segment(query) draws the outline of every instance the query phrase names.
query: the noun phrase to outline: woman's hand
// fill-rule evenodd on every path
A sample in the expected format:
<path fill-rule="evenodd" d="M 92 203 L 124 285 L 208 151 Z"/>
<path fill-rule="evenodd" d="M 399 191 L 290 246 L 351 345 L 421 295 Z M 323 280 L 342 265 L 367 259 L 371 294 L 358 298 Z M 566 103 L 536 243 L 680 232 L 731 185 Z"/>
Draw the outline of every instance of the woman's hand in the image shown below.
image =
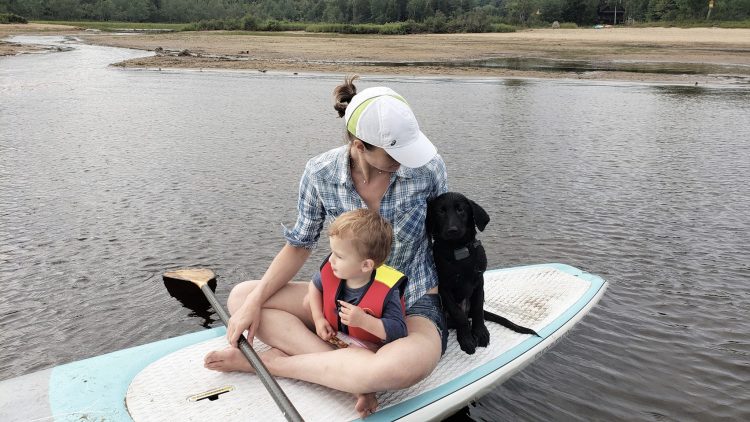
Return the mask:
<path fill-rule="evenodd" d="M 251 344 L 260 323 L 262 306 L 257 304 L 249 297 L 241 306 L 230 318 L 227 327 L 227 339 L 231 347 L 238 347 L 238 340 L 245 330 L 248 330 L 247 340 Z"/>
<path fill-rule="evenodd" d="M 363 327 L 368 319 L 373 317 L 368 314 L 358 306 L 339 300 L 338 302 L 340 306 L 339 316 L 343 324 L 353 327 Z"/>
<path fill-rule="evenodd" d="M 332 327 L 329 323 L 325 318 L 320 318 L 315 320 L 315 326 L 317 335 L 323 340 L 327 341 L 336 334 Z"/>

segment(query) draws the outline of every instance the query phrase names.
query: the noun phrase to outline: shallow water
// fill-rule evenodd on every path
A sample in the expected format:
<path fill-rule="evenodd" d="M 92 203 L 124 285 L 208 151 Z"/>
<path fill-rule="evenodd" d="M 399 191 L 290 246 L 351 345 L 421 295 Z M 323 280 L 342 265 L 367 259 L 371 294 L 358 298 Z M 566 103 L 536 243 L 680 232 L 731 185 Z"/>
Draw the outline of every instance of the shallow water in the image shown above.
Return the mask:
<path fill-rule="evenodd" d="M 388 84 L 410 100 L 425 133 L 434 141 L 447 163 L 451 189 L 464 192 L 489 211 L 492 221 L 481 236 L 492 268 L 543 262 L 563 262 L 603 276 L 611 285 L 599 305 L 567 337 L 535 363 L 454 417 L 481 420 L 743 420 L 750 418 L 750 175 L 750 86 L 699 87 L 557 80 L 367 77 L 360 87 Z M 74 51 L 0 58 L 0 325 L 0 379 L 220 324 L 214 315 L 184 309 L 163 287 L 162 271 L 188 265 L 212 267 L 220 277 L 216 295 L 223 301 L 234 283 L 260 276 L 282 243 L 281 225 L 294 223 L 297 183 L 306 159 L 343 142 L 342 121 L 334 117 L 329 94 L 342 75 L 298 75 L 244 72 L 153 71 L 113 69 L 107 64 L 146 54 L 140 51 L 70 44 Z M 326 252 L 321 247 L 302 271 L 305 279 Z"/>

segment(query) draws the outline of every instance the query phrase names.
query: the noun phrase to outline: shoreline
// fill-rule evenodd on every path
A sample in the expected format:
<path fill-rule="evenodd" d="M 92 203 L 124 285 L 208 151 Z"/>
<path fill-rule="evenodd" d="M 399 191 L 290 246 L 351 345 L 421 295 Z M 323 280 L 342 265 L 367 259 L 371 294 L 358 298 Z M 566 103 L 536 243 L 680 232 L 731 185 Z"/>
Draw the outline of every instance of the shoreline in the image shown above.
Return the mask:
<path fill-rule="evenodd" d="M 291 73 L 333 73 L 369 75 L 428 76 L 467 76 L 509 78 L 545 78 L 655 82 L 685 84 L 750 84 L 750 29 L 700 28 L 622 28 L 553 30 L 536 29 L 510 33 L 461 34 L 375 35 L 312 34 L 301 32 L 267 33 L 222 32 L 116 33 L 84 31 L 77 28 L 57 25 L 0 25 L 0 38 L 15 35 L 74 35 L 87 44 L 129 48 L 154 52 L 153 56 L 112 64 L 117 67 L 156 69 L 225 69 L 286 72 Z M 31 53 L 36 47 L 2 42 L 0 46 L 0 55 Z"/>

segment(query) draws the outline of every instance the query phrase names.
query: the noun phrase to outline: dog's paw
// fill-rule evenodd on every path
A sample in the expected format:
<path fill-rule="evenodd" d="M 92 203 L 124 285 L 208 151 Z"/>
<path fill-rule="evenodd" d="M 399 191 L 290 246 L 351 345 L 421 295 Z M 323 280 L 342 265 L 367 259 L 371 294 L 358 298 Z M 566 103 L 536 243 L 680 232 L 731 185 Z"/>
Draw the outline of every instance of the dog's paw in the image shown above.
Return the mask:
<path fill-rule="evenodd" d="M 476 347 L 476 342 L 474 337 L 472 333 L 468 330 L 466 331 L 457 333 L 457 339 L 460 346 L 461 350 L 468 354 L 474 354 Z"/>
<path fill-rule="evenodd" d="M 472 334 L 475 340 L 478 347 L 486 347 L 489 343 L 490 335 L 485 325 L 476 325 L 472 326 Z"/>

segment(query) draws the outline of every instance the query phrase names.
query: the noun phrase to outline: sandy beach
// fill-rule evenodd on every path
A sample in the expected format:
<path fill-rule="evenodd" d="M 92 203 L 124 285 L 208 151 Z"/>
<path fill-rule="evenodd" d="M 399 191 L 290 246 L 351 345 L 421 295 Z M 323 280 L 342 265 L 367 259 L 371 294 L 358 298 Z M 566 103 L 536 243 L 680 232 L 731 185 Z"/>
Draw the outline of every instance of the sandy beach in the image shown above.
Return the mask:
<path fill-rule="evenodd" d="M 430 75 L 597 79 L 687 83 L 750 82 L 750 29 L 698 28 L 683 29 L 679 28 L 534 29 L 510 33 L 470 34 L 428 34 L 399 36 L 320 34 L 297 32 L 276 33 L 206 32 L 180 32 L 153 34 L 124 34 L 84 31 L 75 28 L 52 25 L 0 25 L 0 38 L 20 33 L 75 35 L 86 43 L 158 51 L 157 55 L 116 64 L 118 66 L 148 68 L 219 68 L 290 72 L 316 72 L 407 75 L 411 76 Z M 520 61 L 540 60 L 546 63 L 594 63 L 594 70 L 539 68 L 487 67 L 471 61 L 509 59 Z M 28 51 L 29 47 L 0 43 L 0 55 L 16 54 Z M 691 70 L 682 73 L 660 69 L 674 65 Z"/>

